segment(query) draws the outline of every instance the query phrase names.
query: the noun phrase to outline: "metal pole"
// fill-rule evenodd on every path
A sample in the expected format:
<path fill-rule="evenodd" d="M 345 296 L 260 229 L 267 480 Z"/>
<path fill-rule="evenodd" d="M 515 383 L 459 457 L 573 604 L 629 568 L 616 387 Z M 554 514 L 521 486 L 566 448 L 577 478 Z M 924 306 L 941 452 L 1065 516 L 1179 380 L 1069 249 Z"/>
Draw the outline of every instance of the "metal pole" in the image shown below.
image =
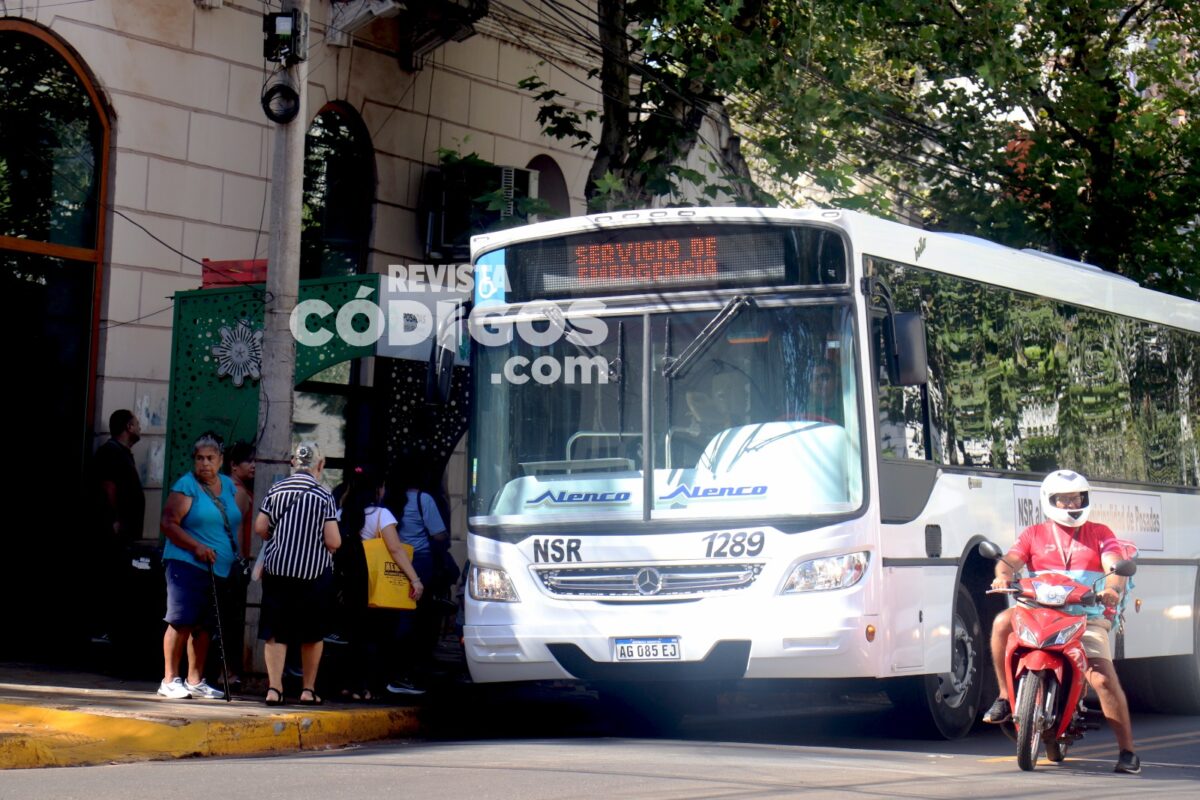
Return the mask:
<path fill-rule="evenodd" d="M 289 471 L 287 462 L 291 443 L 295 365 L 295 342 L 289 328 L 289 318 L 298 298 L 304 153 L 305 137 L 309 123 L 307 107 L 307 60 L 289 66 L 285 76 L 299 96 L 299 112 L 291 122 L 275 125 L 271 182 L 270 240 L 269 245 L 258 427 L 260 432 L 256 452 L 257 468 L 253 496 L 259 501 L 277 480 Z M 309 11 L 309 0 L 282 0 L 282 11 L 298 10 L 306 16 Z M 252 583 L 250 602 L 258 603 L 261 584 Z M 251 625 L 256 636 L 257 619 L 255 614 Z M 256 653 L 256 670 L 263 668 Z"/>
<path fill-rule="evenodd" d="M 217 637 L 222 666 L 222 677 L 226 703 L 232 700 L 229 682 L 226 651 L 224 646 L 225 642 L 225 637 L 220 614 L 219 601 L 219 593 L 213 565 L 209 562 L 208 569 L 210 577 L 214 614 L 216 621 Z"/>

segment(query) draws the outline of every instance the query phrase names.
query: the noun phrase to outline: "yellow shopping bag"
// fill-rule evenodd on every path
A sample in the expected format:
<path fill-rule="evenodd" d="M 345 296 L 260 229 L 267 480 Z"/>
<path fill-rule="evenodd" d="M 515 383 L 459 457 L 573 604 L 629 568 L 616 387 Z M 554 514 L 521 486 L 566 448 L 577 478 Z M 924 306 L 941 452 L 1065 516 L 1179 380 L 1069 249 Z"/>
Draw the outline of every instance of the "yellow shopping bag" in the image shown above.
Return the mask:
<path fill-rule="evenodd" d="M 410 596 L 410 582 L 400 566 L 396 563 L 381 536 L 362 542 L 368 570 L 368 606 L 372 608 L 399 609 L 416 609 L 416 603 Z M 401 544 L 411 561 L 412 547 L 406 544 Z"/>

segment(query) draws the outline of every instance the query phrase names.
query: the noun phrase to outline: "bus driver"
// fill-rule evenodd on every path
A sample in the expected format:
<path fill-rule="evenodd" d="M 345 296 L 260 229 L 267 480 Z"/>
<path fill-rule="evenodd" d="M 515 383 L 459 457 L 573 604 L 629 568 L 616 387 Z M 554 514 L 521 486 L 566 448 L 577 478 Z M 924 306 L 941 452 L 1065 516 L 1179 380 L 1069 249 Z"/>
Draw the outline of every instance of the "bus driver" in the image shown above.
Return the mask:
<path fill-rule="evenodd" d="M 993 589 L 1007 588 L 1017 571 L 1028 564 L 1032 575 L 1045 570 L 1068 573 L 1076 580 L 1089 585 L 1103 577 L 1124 555 L 1124 549 L 1111 530 L 1105 525 L 1088 521 L 1090 485 L 1085 477 L 1069 470 L 1059 470 L 1048 475 L 1042 483 L 1040 493 L 1045 521 L 1025 529 L 1005 556 L 996 562 Z M 1085 608 L 1089 617 L 1082 644 L 1088 657 L 1088 681 L 1098 694 L 1103 714 L 1115 733 L 1119 748 L 1119 756 L 1114 771 L 1135 774 L 1140 772 L 1140 758 L 1135 754 L 1129 708 L 1111 659 L 1108 633 L 1126 580 L 1118 575 L 1107 575 L 1103 590 L 1097 593 L 1099 606 Z M 1002 723 L 1011 717 L 1011 707 L 1006 688 L 1005 669 L 1006 643 L 1012 628 L 1011 608 L 1000 613 L 994 620 L 991 637 L 991 650 L 1001 694 L 982 718 L 989 723 Z"/>

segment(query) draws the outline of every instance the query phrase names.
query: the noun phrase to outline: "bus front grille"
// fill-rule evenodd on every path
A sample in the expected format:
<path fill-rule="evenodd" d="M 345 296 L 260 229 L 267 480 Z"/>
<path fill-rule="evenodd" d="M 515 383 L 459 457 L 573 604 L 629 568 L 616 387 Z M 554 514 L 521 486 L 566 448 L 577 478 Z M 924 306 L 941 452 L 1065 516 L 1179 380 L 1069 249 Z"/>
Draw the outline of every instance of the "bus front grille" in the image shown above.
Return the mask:
<path fill-rule="evenodd" d="M 606 567 L 560 567 L 534 570 L 544 588 L 552 595 L 585 599 L 619 598 L 636 599 L 669 598 L 744 589 L 751 586 L 762 570 L 762 564 L 744 563 L 722 563 L 718 564 L 654 565 L 625 565 Z"/>

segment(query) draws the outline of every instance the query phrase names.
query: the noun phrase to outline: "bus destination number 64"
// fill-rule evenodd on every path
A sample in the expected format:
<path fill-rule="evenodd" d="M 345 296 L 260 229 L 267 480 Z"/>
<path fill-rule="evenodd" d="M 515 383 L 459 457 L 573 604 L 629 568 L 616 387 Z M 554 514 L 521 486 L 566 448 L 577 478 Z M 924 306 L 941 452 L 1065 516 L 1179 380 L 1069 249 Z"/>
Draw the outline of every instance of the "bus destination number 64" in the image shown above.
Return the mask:
<path fill-rule="evenodd" d="M 721 558 L 728 557 L 737 558 L 745 556 L 757 556 L 762 553 L 765 542 L 765 534 L 761 531 L 755 531 L 748 534 L 744 532 L 729 533 L 725 532 L 715 532 L 702 538 L 707 544 L 705 558 Z"/>

